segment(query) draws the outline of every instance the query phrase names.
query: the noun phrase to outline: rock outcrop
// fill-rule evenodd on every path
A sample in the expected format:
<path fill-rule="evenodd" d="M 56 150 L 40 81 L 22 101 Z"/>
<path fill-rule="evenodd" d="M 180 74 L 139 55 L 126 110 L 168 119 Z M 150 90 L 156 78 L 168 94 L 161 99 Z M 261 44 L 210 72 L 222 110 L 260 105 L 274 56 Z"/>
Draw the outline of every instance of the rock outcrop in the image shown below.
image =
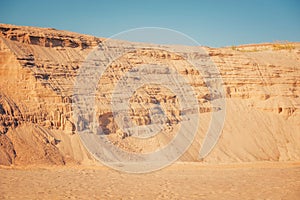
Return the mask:
<path fill-rule="evenodd" d="M 72 105 L 75 81 L 82 64 L 93 49 L 105 39 L 85 35 L 45 28 L 24 27 L 0 24 L 0 165 L 53 164 L 80 163 L 89 163 L 92 159 L 81 144 L 76 131 Z M 300 155 L 300 52 L 300 43 L 293 43 L 293 49 L 274 48 L 273 44 L 251 45 L 232 48 L 205 48 L 210 57 L 218 68 L 224 81 L 223 87 L 226 92 L 226 119 L 223 131 L 218 143 L 212 152 L 204 161 L 210 163 L 264 161 L 300 161 Z M 123 133 L 114 121 L 110 105 L 113 88 L 122 75 L 137 65 L 145 63 L 157 63 L 172 67 L 188 80 L 195 91 L 200 107 L 201 125 L 195 140 L 191 147 L 180 159 L 186 161 L 198 161 L 199 150 L 211 119 L 212 112 L 218 112 L 218 108 L 212 106 L 211 102 L 216 97 L 210 93 L 198 71 L 189 66 L 182 57 L 163 50 L 158 50 L 154 44 L 152 49 L 137 49 L 134 43 L 116 41 L 116 51 L 120 48 L 131 48 L 132 51 L 110 64 L 99 82 L 96 98 L 97 102 L 97 118 L 104 134 L 109 135 L 114 144 L 133 152 L 147 152 L 168 143 L 174 132 L 180 124 L 180 116 L 178 100 L 174 94 L 165 87 L 160 87 L 156 85 L 149 85 L 136 91 L 130 100 L 131 110 L 129 114 L 137 125 L 146 125 L 150 123 L 149 109 L 154 104 L 160 103 L 167 117 L 167 125 L 164 130 L 165 135 L 151 140 L 147 146 L 133 138 Z M 202 58 L 200 53 L 194 52 L 192 58 Z"/>

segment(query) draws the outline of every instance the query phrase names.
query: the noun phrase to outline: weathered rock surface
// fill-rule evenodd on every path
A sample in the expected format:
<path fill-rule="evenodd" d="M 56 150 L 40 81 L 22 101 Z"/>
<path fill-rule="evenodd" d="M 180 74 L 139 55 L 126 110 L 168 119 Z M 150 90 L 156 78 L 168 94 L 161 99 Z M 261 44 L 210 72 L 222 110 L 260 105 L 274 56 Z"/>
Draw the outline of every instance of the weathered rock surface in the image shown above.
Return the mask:
<path fill-rule="evenodd" d="M 83 62 L 94 47 L 101 43 L 104 39 L 90 36 L 44 28 L 23 27 L 1 24 L 0 31 L 0 164 L 8 165 L 13 164 L 19 165 L 38 164 L 92 163 L 92 159 L 81 144 L 77 134 L 72 113 L 72 103 L 75 81 Z M 265 161 L 300 161 L 300 43 L 293 43 L 295 48 L 275 50 L 271 44 L 242 46 L 238 49 L 228 48 L 213 49 L 204 47 L 220 71 L 223 80 L 227 98 L 226 117 L 223 131 L 219 141 L 214 150 L 203 161 L 211 163 Z M 114 144 L 133 152 L 146 152 L 151 151 L 168 143 L 173 136 L 180 123 L 180 114 L 178 106 L 178 100 L 174 94 L 165 87 L 149 85 L 139 89 L 130 99 L 131 108 L 130 115 L 134 122 L 139 125 L 146 125 L 150 123 L 149 108 L 159 102 L 167 117 L 167 125 L 162 134 L 146 142 L 137 140 L 123 133 L 114 122 L 110 106 L 113 88 L 122 75 L 134 67 L 146 63 L 161 64 L 172 67 L 187 79 L 195 91 L 200 105 L 201 120 L 197 136 L 189 150 L 182 156 L 181 160 L 188 161 L 198 161 L 199 150 L 209 124 L 212 112 L 218 112 L 218 108 L 212 106 L 211 102 L 216 97 L 208 91 L 202 76 L 181 57 L 175 54 L 157 49 L 154 44 L 152 49 L 138 49 L 133 43 L 116 41 L 116 51 L 120 48 L 128 48 L 133 50 L 112 63 L 105 72 L 97 90 L 97 117 L 104 133 L 109 135 Z M 194 52 L 192 56 L 196 59 L 201 58 L 201 53 Z"/>
<path fill-rule="evenodd" d="M 2 134 L 0 134 L 0 165 L 10 165 L 14 163 L 15 158 L 16 154 L 13 144 L 10 139 L 6 135 Z"/>

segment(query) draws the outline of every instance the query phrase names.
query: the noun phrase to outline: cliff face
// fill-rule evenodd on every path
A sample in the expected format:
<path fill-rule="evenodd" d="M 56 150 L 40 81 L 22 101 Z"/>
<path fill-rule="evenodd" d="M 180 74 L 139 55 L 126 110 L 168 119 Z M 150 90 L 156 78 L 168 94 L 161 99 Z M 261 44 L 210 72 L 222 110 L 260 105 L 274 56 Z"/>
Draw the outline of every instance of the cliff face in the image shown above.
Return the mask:
<path fill-rule="evenodd" d="M 44 28 L 22 27 L 0 24 L 0 164 L 15 164 L 19 165 L 36 164 L 64 164 L 70 162 L 89 163 L 92 159 L 81 144 L 77 134 L 72 112 L 72 101 L 76 77 L 86 57 L 103 39 L 90 36 Z M 224 128 L 219 141 L 214 150 L 203 160 L 210 163 L 262 161 L 300 161 L 300 98 L 300 43 L 293 43 L 291 49 L 284 46 L 269 44 L 241 46 L 236 48 L 222 48 L 216 49 L 206 48 L 211 58 L 219 69 L 224 82 L 223 86 L 226 93 L 226 118 Z M 164 131 L 167 138 L 159 136 L 151 141 L 146 147 L 141 143 L 123 133 L 113 120 L 110 104 L 112 90 L 122 75 L 137 65 L 152 62 L 170 66 L 188 79 L 191 85 L 195 89 L 200 107 L 201 125 L 195 140 L 191 147 L 180 159 L 187 161 L 197 161 L 199 151 L 213 112 L 218 112 L 218 108 L 214 108 L 211 103 L 213 99 L 205 85 L 199 73 L 191 68 L 180 56 L 156 49 L 138 49 L 133 43 L 116 41 L 115 51 L 119 48 L 131 48 L 132 51 L 111 64 L 100 81 L 97 93 L 97 117 L 104 132 L 120 147 L 133 152 L 148 152 L 168 142 L 173 133 L 178 127 L 181 121 L 178 105 L 178 101 L 172 92 L 165 88 L 154 85 L 149 85 L 139 89 L 130 100 L 132 109 L 130 115 L 135 123 L 139 125 L 149 124 L 150 118 L 147 111 L 150 105 L 159 102 L 166 111 L 168 125 Z M 195 59 L 199 55 L 195 52 Z M 184 53 L 186 47 L 182 47 Z"/>

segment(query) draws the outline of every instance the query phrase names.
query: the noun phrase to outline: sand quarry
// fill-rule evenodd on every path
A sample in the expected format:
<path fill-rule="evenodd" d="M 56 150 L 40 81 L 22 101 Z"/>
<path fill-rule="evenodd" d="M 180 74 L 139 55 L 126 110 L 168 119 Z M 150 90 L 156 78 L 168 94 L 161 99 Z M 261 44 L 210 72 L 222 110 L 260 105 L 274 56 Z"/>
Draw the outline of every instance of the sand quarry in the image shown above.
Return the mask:
<path fill-rule="evenodd" d="M 171 67 L 186 79 L 195 92 L 199 107 L 199 125 L 195 132 L 195 138 L 185 153 L 180 156 L 175 163 L 165 168 L 144 174 L 131 174 L 114 170 L 98 162 L 92 154 L 96 153 L 94 148 L 84 145 L 78 133 L 87 127 L 86 120 L 74 119 L 74 85 L 85 61 L 94 48 L 104 43 L 106 39 L 48 28 L 23 27 L 5 24 L 0 24 L 0 199 L 300 199 L 300 43 L 271 43 L 219 48 L 176 46 L 163 46 L 148 44 L 146 48 L 141 48 L 142 44 L 116 40 L 112 41 L 111 55 L 116 55 L 120 52 L 130 50 L 110 64 L 97 84 L 95 111 L 96 121 L 101 128 L 101 133 L 118 148 L 131 153 L 140 154 L 151 152 L 161 148 L 168 144 L 184 119 L 184 112 L 180 111 L 179 98 L 166 87 L 159 87 L 153 84 L 137 89 L 128 101 L 131 107 L 128 115 L 137 126 L 147 126 L 154 120 L 148 111 L 154 104 L 159 104 L 166 114 L 165 125 L 160 133 L 146 140 L 137 139 L 120 128 L 114 119 L 111 103 L 112 92 L 122 75 L 138 66 L 149 63 Z M 211 67 L 216 66 L 224 83 L 212 82 L 212 88 L 223 88 L 227 111 L 219 103 L 220 94 L 216 90 L 212 92 L 208 89 L 204 78 L 181 55 L 187 55 L 194 61 L 210 59 L 203 64 L 204 74 L 210 77 L 215 75 Z M 205 158 L 199 158 L 199 152 L 204 143 L 206 134 L 214 114 L 224 112 L 224 124 L 220 121 L 215 121 L 217 125 L 222 126 L 222 131 L 212 151 Z M 157 73 L 165 73 L 166 71 L 153 67 L 152 72 Z M 106 58 L 102 55 L 95 63 L 104 62 Z M 190 98 L 184 99 L 188 105 L 193 103 Z M 91 78 L 87 72 L 86 78 Z M 177 49 L 174 53 L 171 48 Z"/>

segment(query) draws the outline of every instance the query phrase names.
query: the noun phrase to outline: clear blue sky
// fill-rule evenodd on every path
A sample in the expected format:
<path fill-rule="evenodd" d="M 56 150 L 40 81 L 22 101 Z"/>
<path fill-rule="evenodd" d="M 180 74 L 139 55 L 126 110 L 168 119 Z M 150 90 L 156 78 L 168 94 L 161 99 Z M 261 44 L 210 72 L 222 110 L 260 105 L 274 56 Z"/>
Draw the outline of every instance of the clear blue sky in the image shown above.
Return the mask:
<path fill-rule="evenodd" d="M 203 45 L 215 47 L 236 45 L 241 44 L 280 41 L 286 40 L 291 41 L 300 41 L 300 0 L 193 0 L 124 0 L 116 1 L 118 0 L 79 1 L 55 0 L 51 1 L 37 0 L 0 0 L 0 23 L 5 23 L 31 26 L 50 27 L 98 36 L 104 37 L 108 37 L 124 30 L 140 27 L 161 27 L 173 29 L 184 33 L 190 36 Z"/>

